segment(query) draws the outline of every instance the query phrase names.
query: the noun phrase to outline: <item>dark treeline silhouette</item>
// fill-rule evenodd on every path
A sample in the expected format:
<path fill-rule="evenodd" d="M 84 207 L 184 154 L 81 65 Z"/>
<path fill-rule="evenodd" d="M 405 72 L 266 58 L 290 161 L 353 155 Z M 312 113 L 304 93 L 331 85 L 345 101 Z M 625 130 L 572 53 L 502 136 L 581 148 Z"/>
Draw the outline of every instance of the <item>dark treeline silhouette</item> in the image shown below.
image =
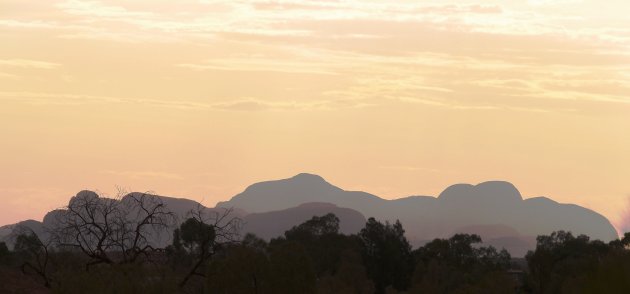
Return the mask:
<path fill-rule="evenodd" d="M 447 239 L 435 239 L 416 249 L 411 247 L 400 222 L 390 223 L 369 218 L 358 234 L 347 235 L 340 233 L 340 220 L 332 213 L 313 218 L 286 231 L 283 236 L 266 241 L 252 234 L 238 238 L 239 220 L 227 210 L 222 214 L 207 215 L 203 210 L 192 211 L 184 221 L 176 222 L 171 245 L 164 248 L 153 248 L 150 238 L 170 224 L 172 216 L 161 203 L 154 198 L 139 196 L 124 202 L 73 201 L 59 217 L 58 226 L 49 228 L 46 242 L 30 230 L 16 230 L 12 251 L 5 243 L 0 243 L 0 293 L 302 293 L 630 293 L 630 234 L 607 244 L 583 235 L 574 236 L 569 232 L 560 231 L 538 237 L 536 249 L 528 253 L 525 259 L 512 259 L 507 251 L 481 245 L 482 239 L 476 234 L 456 234 Z"/>

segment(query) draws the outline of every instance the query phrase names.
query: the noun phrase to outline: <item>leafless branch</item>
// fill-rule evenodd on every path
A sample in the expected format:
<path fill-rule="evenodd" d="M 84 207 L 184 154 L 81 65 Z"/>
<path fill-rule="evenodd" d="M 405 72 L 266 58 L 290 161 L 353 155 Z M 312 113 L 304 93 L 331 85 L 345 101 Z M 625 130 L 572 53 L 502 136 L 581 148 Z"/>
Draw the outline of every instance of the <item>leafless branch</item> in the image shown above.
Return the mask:
<path fill-rule="evenodd" d="M 150 243 L 152 238 L 157 236 L 174 222 L 174 214 L 170 212 L 158 197 L 147 193 L 128 193 L 119 188 L 116 198 L 104 198 L 93 192 L 84 192 L 71 199 L 70 204 L 58 213 L 51 231 L 51 238 L 58 247 L 73 250 L 78 250 L 90 258 L 86 265 L 86 270 L 97 264 L 119 264 L 136 262 L 140 256 L 148 256 L 147 252 L 154 250 Z"/>

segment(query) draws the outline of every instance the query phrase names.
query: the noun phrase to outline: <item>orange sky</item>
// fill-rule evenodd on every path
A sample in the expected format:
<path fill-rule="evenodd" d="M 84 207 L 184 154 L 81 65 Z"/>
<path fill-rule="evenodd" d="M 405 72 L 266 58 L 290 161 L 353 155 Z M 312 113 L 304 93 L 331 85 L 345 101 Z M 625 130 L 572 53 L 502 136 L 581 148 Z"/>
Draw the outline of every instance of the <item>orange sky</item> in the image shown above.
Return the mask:
<path fill-rule="evenodd" d="M 95 189 L 111 194 L 118 187 L 201 200 L 208 206 L 229 198 L 255 181 L 289 177 L 300 172 L 318 173 L 341 188 L 367 191 L 388 198 L 422 194 L 436 195 L 451 183 L 511 180 L 526 197 L 546 195 L 558 201 L 588 206 L 616 222 L 630 195 L 630 17 L 630 2 L 623 0 L 399 1 L 333 0 L 77 1 L 50 1 L 0 0 L 0 201 L 0 225 L 28 218 L 41 219 L 46 211 L 63 205 L 80 189 Z"/>

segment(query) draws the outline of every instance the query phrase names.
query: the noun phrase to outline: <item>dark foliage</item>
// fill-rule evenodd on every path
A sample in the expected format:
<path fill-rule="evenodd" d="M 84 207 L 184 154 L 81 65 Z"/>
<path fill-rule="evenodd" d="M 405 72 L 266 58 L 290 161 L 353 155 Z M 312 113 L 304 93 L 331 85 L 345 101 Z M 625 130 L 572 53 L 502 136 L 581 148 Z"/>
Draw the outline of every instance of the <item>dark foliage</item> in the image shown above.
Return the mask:
<path fill-rule="evenodd" d="M 559 231 L 547 236 L 538 236 L 536 251 L 527 253 L 527 260 L 531 278 L 531 286 L 534 293 L 630 293 L 630 253 L 627 249 L 630 242 L 630 234 L 626 233 L 624 238 L 606 244 L 598 240 L 592 241 L 586 235 L 574 236 L 569 232 Z"/>
<path fill-rule="evenodd" d="M 170 258 L 170 262 L 172 270 L 184 269 L 186 273 L 181 280 L 179 284 L 179 288 L 184 288 L 193 277 L 206 277 L 205 268 L 213 256 L 229 245 L 237 243 L 240 226 L 240 219 L 231 216 L 232 210 L 226 209 L 221 213 L 217 212 L 207 213 L 200 206 L 196 210 L 189 213 L 190 217 L 183 222 L 173 233 L 173 244 L 165 249 Z"/>
<path fill-rule="evenodd" d="M 358 235 L 339 234 L 339 219 L 333 214 L 317 216 L 286 231 L 284 236 L 267 242 L 251 234 L 239 237 L 240 222 L 227 211 L 220 213 L 196 210 L 174 230 L 172 244 L 165 249 L 155 248 L 129 260 L 135 254 L 111 247 L 108 251 L 89 240 L 93 237 L 108 243 L 116 238 L 98 236 L 98 225 L 103 225 L 106 233 L 108 220 L 96 215 L 112 203 L 106 202 L 86 211 L 93 215 L 93 224 L 86 224 L 86 239 L 80 238 L 75 245 L 83 245 L 85 250 L 62 243 L 44 243 L 35 233 L 26 231 L 15 235 L 13 251 L 0 241 L 0 290 L 9 293 L 243 293 L 311 293 L 315 294 L 330 293 L 542 293 L 630 293 L 630 233 L 608 244 L 562 231 L 538 237 L 536 250 L 528 253 L 526 259 L 512 259 L 507 251 L 483 245 L 480 236 L 472 234 L 457 234 L 448 239 L 436 239 L 413 251 L 399 222 L 389 223 L 370 218 Z M 97 262 L 88 268 L 84 266 L 100 258 L 95 253 L 113 262 Z M 18 284 L 13 280 L 21 274 L 24 278 Z M 75 230 L 79 237 L 84 232 Z"/>
<path fill-rule="evenodd" d="M 22 257 L 23 262 L 21 265 L 21 271 L 25 274 L 34 274 L 40 277 L 43 281 L 45 287 L 50 289 L 52 281 L 50 270 L 51 256 L 51 251 L 48 245 L 43 243 L 37 235 L 31 231 L 17 235 L 14 247 L 15 252 Z"/>
<path fill-rule="evenodd" d="M 273 288 L 273 282 L 271 274 L 271 264 L 266 253 L 266 242 L 252 235 L 247 235 L 241 244 L 233 246 L 227 249 L 210 263 L 208 271 L 207 287 L 213 293 L 274 293 Z"/>
<path fill-rule="evenodd" d="M 376 289 L 376 293 L 384 293 L 386 288 L 391 287 L 400 291 L 405 290 L 409 287 L 410 279 L 413 269 L 413 261 L 410 244 L 404 235 L 404 230 L 398 220 L 392 225 L 386 222 L 385 224 L 377 221 L 373 218 L 369 218 L 365 227 L 360 231 L 359 236 L 361 243 L 362 255 L 367 269 L 368 275 L 375 285 Z"/>
<path fill-rule="evenodd" d="M 9 260 L 10 256 L 10 252 L 5 242 L 0 242 L 0 264 L 7 264 Z"/>
<path fill-rule="evenodd" d="M 512 280 L 507 274 L 510 263 L 510 254 L 504 250 L 498 252 L 494 247 L 475 247 L 475 244 L 481 243 L 481 238 L 477 235 L 457 234 L 447 240 L 437 239 L 414 251 L 416 266 L 413 278 L 412 293 L 509 293 L 514 290 L 515 286 Z"/>

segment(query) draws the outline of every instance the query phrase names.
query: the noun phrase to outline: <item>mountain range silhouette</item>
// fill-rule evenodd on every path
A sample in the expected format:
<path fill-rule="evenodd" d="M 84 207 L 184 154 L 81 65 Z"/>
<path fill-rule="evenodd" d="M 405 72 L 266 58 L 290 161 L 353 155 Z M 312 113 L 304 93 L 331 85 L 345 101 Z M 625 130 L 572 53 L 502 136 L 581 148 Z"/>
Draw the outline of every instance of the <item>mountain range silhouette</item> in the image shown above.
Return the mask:
<path fill-rule="evenodd" d="M 435 238 L 447 238 L 456 233 L 475 233 L 480 235 L 485 243 L 500 248 L 505 248 L 514 256 L 524 256 L 527 251 L 535 248 L 535 236 L 558 230 L 570 231 L 576 234 L 582 234 L 607 242 L 618 237 L 615 229 L 605 217 L 589 209 L 573 204 L 562 204 L 545 197 L 523 198 L 515 186 L 508 182 L 490 181 L 475 185 L 457 184 L 446 188 L 438 197 L 426 196 L 414 196 L 389 200 L 362 191 L 347 191 L 331 184 L 318 175 L 302 173 L 291 178 L 255 183 L 227 201 L 217 203 L 216 208 L 207 208 L 192 200 L 154 195 L 162 199 L 169 209 L 183 219 L 188 211 L 200 207 L 207 211 L 221 211 L 232 207 L 234 215 L 244 219 L 242 234 L 251 232 L 265 239 L 281 236 L 286 230 L 311 218 L 333 212 L 340 218 L 341 232 L 348 234 L 356 233 L 364 226 L 366 218 L 373 217 L 379 220 L 392 222 L 400 220 L 412 245 L 419 246 Z M 0 238 L 6 237 L 12 229 L 20 225 L 28 226 L 38 233 L 44 232 L 43 227 L 50 224 L 56 211 L 50 211 L 41 222 L 30 220 L 0 228 Z M 97 195 L 90 191 L 81 191 L 74 197 L 84 197 Z M 154 241 L 160 245 L 170 242 L 169 237 Z"/>

